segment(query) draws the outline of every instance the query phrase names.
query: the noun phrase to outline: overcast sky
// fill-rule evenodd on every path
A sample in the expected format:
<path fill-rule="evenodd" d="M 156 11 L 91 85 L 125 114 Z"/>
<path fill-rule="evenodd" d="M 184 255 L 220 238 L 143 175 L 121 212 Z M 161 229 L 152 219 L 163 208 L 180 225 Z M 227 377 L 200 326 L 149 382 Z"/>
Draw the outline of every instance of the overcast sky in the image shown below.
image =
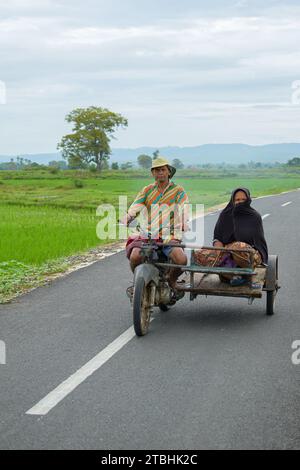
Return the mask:
<path fill-rule="evenodd" d="M 0 154 L 55 152 L 58 140 L 70 129 L 64 118 L 74 107 L 101 106 L 123 114 L 129 121 L 128 129 L 118 132 L 114 147 L 136 147 L 146 145 L 160 147 L 168 145 L 189 146 L 207 143 L 239 142 L 253 144 L 300 141 L 300 89 L 292 89 L 292 83 L 300 79 L 300 0 L 279 1 L 275 0 L 109 0 L 0 0 Z"/>

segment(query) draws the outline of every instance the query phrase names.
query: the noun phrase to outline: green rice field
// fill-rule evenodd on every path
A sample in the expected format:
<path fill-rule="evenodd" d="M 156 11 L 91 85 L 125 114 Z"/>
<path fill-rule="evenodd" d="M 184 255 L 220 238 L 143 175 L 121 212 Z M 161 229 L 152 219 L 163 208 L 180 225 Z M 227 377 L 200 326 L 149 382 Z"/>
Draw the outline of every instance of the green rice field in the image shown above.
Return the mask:
<path fill-rule="evenodd" d="M 132 202 L 136 194 L 142 187 L 151 182 L 151 178 L 98 178 L 92 177 L 79 179 L 83 187 L 76 187 L 72 178 L 49 178 L 43 177 L 32 179 L 6 179 L 0 174 L 0 217 L 0 262 L 14 259 L 21 262 L 33 264 L 38 264 L 87 249 L 102 244 L 96 234 L 96 226 L 99 219 L 96 215 L 96 208 L 101 204 L 108 203 L 118 208 L 118 197 L 125 194 L 128 198 L 128 205 Z M 201 177 L 195 178 L 179 177 L 174 180 L 184 187 L 188 194 L 190 202 L 194 204 L 204 204 L 206 209 L 227 201 L 233 188 L 243 185 L 249 188 L 253 197 L 261 195 L 271 194 L 294 189 L 300 186 L 299 177 L 245 177 L 241 176 L 235 177 Z"/>
<path fill-rule="evenodd" d="M 61 171 L 57 176 L 45 171 L 28 172 L 23 171 L 17 172 L 1 171 L 0 176 L 0 302 L 9 299 L 12 294 L 18 292 L 21 285 L 30 285 L 31 279 L 39 280 L 43 272 L 52 273 L 63 269 L 65 257 L 82 252 L 111 240 L 98 240 L 96 233 L 96 226 L 100 219 L 96 214 L 97 207 L 101 204 L 112 204 L 118 210 L 119 196 L 127 195 L 129 205 L 139 190 L 153 181 L 147 174 L 140 172 L 125 174 L 121 172 L 103 174 L 100 178 L 87 172 Z M 183 186 L 188 194 L 190 203 L 204 204 L 206 210 L 228 200 L 233 189 L 238 186 L 245 186 L 249 188 L 253 197 L 297 189 L 300 187 L 300 176 L 296 171 L 288 173 L 272 169 L 256 174 L 252 172 L 236 174 L 231 174 L 212 171 L 193 173 L 184 170 L 173 180 Z"/>

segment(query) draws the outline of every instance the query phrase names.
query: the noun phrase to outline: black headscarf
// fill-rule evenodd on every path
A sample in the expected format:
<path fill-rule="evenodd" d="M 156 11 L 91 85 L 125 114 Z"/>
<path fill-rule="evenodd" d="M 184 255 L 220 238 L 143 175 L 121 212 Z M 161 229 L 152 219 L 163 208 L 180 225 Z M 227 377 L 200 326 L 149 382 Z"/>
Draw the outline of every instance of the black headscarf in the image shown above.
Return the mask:
<path fill-rule="evenodd" d="M 214 232 L 214 238 L 220 241 L 224 244 L 228 244 L 237 241 L 245 242 L 259 251 L 262 257 L 263 263 L 267 264 L 268 260 L 268 251 L 267 244 L 265 239 L 261 215 L 251 206 L 252 200 L 250 196 L 250 191 L 246 188 L 237 188 L 232 193 L 230 201 L 221 213 L 216 224 Z M 239 191 L 243 191 L 247 197 L 247 201 L 235 205 L 234 200 L 235 194 Z"/>

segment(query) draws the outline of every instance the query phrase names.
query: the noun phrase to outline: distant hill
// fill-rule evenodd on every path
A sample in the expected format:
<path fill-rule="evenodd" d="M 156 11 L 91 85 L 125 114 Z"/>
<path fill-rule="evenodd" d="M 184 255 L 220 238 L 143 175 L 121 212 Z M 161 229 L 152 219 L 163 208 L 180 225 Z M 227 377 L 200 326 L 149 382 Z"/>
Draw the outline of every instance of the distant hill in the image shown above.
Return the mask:
<path fill-rule="evenodd" d="M 208 144 L 192 147 L 163 147 L 159 148 L 153 147 L 142 147 L 135 149 L 129 149 L 115 148 L 111 157 L 111 161 L 117 161 L 121 162 L 128 161 L 135 161 L 140 154 L 144 153 L 150 155 L 158 149 L 162 155 L 171 160 L 175 158 L 181 159 L 185 165 L 191 164 L 214 163 L 231 163 L 235 164 L 246 163 L 250 161 L 258 162 L 271 163 L 277 162 L 284 163 L 296 156 L 300 156 L 300 143 L 285 143 L 281 144 L 273 144 L 258 146 L 254 146 L 243 144 Z"/>
<path fill-rule="evenodd" d="M 181 159 L 185 165 L 194 164 L 210 163 L 214 164 L 219 163 L 230 163 L 235 164 L 246 163 L 250 161 L 258 162 L 271 163 L 277 162 L 284 163 L 288 160 L 294 157 L 300 157 L 300 143 L 284 143 L 280 144 L 272 144 L 255 146 L 244 144 L 208 144 L 192 147 L 142 147 L 130 149 L 128 148 L 113 148 L 110 162 L 116 161 L 120 163 L 129 161 L 136 162 L 137 158 L 140 154 L 146 154 L 151 155 L 158 149 L 162 155 L 171 160 L 175 158 Z M 34 162 L 47 164 L 50 160 L 62 160 L 61 153 L 46 153 L 42 154 L 36 154 L 18 155 L 22 157 L 29 159 Z M 16 156 L 1 155 L 0 162 L 8 161 L 12 158 L 16 159 Z"/>

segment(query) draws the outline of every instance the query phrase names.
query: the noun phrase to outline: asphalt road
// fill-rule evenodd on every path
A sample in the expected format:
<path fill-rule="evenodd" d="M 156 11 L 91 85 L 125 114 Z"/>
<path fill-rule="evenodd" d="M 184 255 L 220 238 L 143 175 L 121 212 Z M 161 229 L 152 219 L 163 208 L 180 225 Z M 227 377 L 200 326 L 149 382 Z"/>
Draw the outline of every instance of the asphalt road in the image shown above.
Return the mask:
<path fill-rule="evenodd" d="M 300 449 L 300 365 L 292 365 L 292 342 L 300 339 L 299 275 L 300 271 L 299 238 L 300 190 L 276 196 L 258 199 L 253 203 L 262 215 L 270 214 L 263 220 L 270 253 L 279 255 L 280 290 L 276 300 L 276 314 L 272 317 L 265 316 L 265 297 L 248 306 L 247 300 L 216 297 L 199 297 L 191 303 L 187 296 L 166 313 L 155 313 L 148 336 L 136 338 L 132 333 L 131 309 L 125 291 L 132 278 L 124 252 L 112 256 L 21 297 L 10 304 L 0 306 L 0 339 L 6 343 L 7 363 L 0 366 L 0 449 L 229 449 Z M 218 213 L 205 217 L 206 242 L 210 241 Z"/>

